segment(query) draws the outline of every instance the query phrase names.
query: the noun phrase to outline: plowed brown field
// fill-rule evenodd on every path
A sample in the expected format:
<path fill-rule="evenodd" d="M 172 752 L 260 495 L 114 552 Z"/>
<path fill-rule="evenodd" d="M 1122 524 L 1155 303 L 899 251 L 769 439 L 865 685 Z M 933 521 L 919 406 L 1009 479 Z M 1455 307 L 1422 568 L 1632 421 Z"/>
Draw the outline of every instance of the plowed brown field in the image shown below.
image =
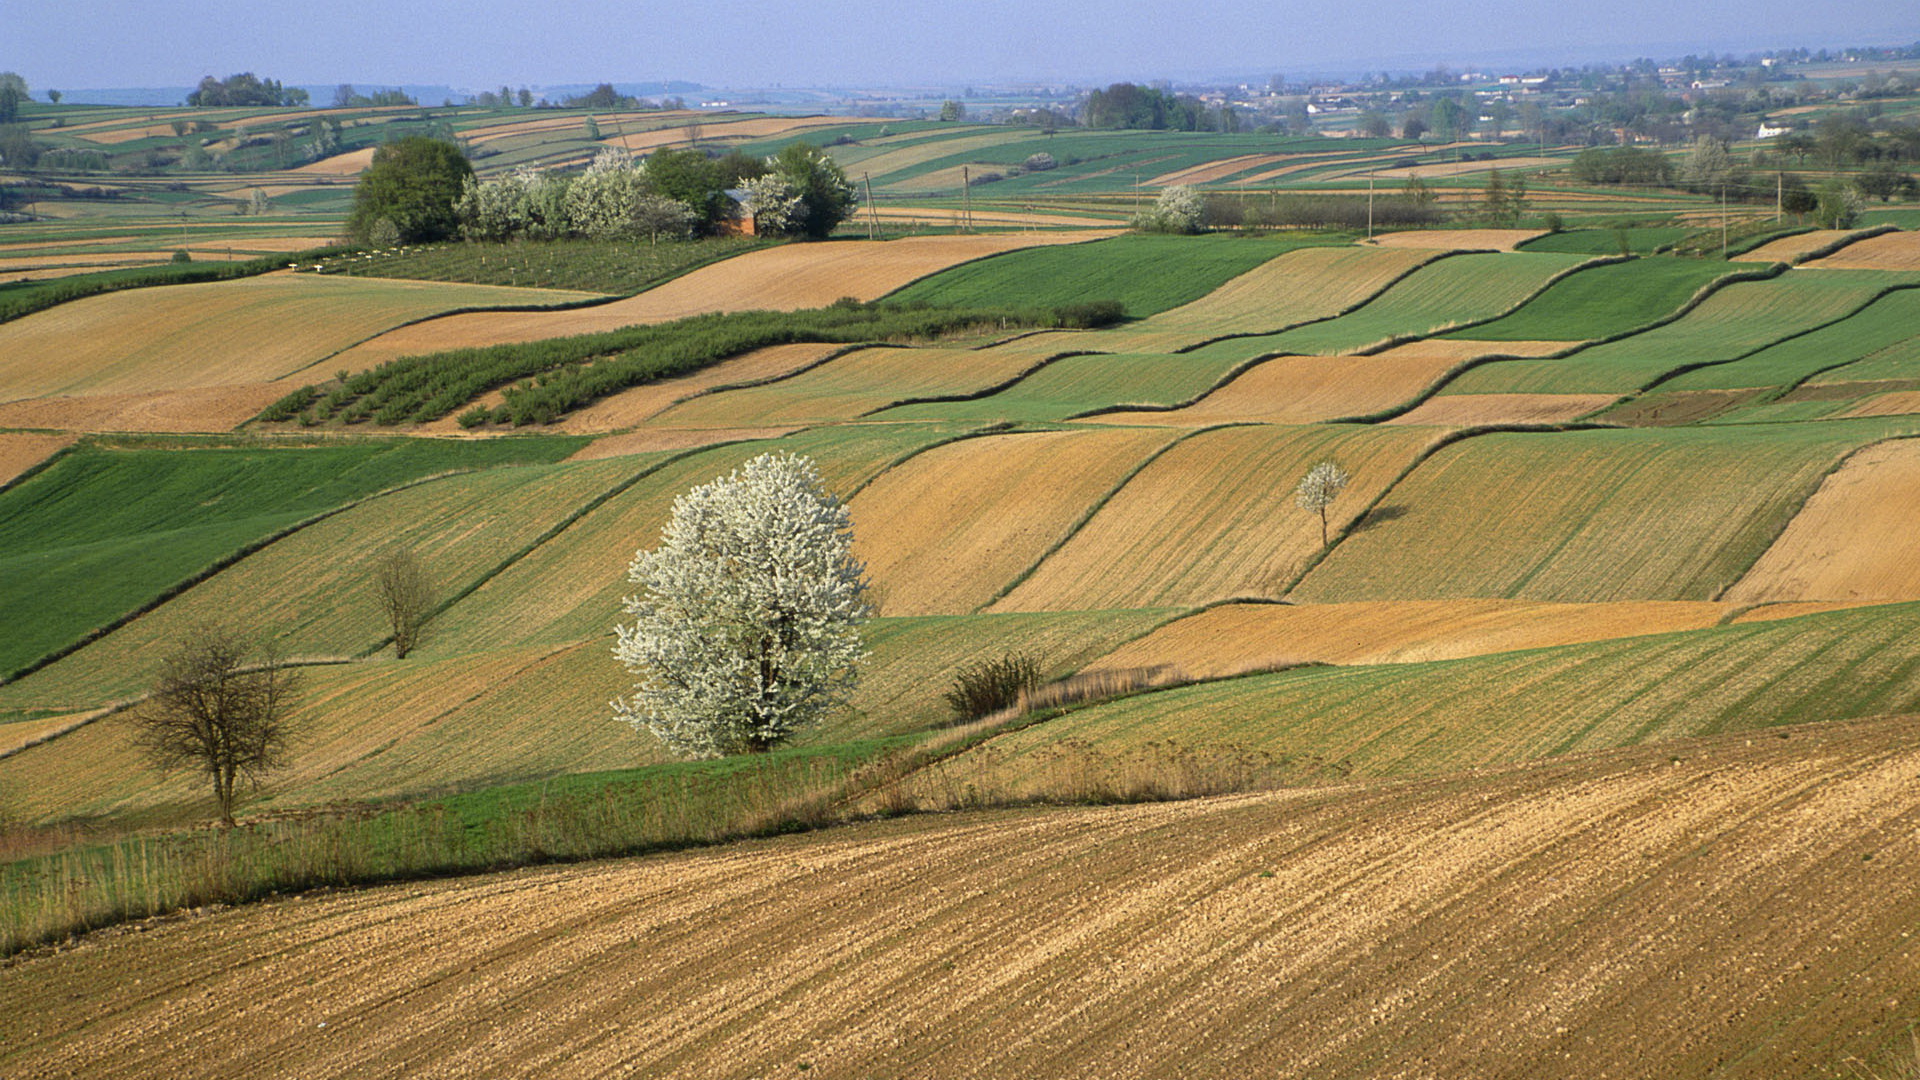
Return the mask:
<path fill-rule="evenodd" d="M 1920 534 L 1915 531 L 1915 512 L 1920 506 L 1920 440 L 1907 439 L 1876 444 L 1854 455 L 1826 480 L 1762 557 L 1723 597 L 1730 602 L 1747 603 L 1796 600 L 1888 601 L 1920 598 Z"/>
<path fill-rule="evenodd" d="M 0 325 L 0 402 L 60 394 L 123 394 L 266 382 L 297 371 L 396 324 L 456 308 L 561 303 L 588 295 L 550 290 L 283 274 L 234 281 L 137 289 L 82 299 Z"/>
<path fill-rule="evenodd" d="M 0 484 L 5 484 L 75 441 L 75 436 L 26 432 L 0 432 Z M 42 426 L 12 424 L 0 419 L 0 426 Z"/>
<path fill-rule="evenodd" d="M 1771 262 L 1792 262 L 1797 258 L 1834 242 L 1848 235 L 1851 230 L 1815 230 L 1771 241 L 1744 254 L 1732 256 L 1732 261 Z"/>
<path fill-rule="evenodd" d="M 1387 422 L 1397 424 L 1447 426 L 1472 426 L 1498 424 L 1546 424 L 1567 422 L 1606 406 L 1617 400 L 1617 395 L 1483 394 L 1434 397 L 1406 413 Z"/>
<path fill-rule="evenodd" d="M 1805 264 L 1808 268 L 1823 269 L 1861 269 L 1899 271 L 1920 270 L 1920 231 L 1898 231 L 1871 237 L 1846 246 L 1834 254 Z"/>
<path fill-rule="evenodd" d="M 1159 175 L 1147 182 L 1156 186 L 1205 184 L 1217 181 L 1241 172 L 1289 159 L 1292 155 L 1268 153 L 1237 156 L 1196 166 L 1192 166 Z"/>
<path fill-rule="evenodd" d="M 1568 758 L 1461 779 L 1365 784 L 1144 806 L 917 817 L 706 851 L 318 895 L 100 933 L 65 951 L 26 958 L 0 970 L 0 1068 L 17 1077 L 486 1077 L 499 1076 L 1249 1078 L 1827 1077 L 1900 1044 L 1920 978 L 1920 721 L 1903 719 L 1784 730 Z"/>
<path fill-rule="evenodd" d="M 1269 666 L 1314 662 L 1340 664 L 1415 663 L 1712 626 L 1730 610 L 1726 605 L 1703 602 L 1631 602 L 1608 604 L 1551 603 L 1495 600 L 1361 602 L 1328 604 L 1230 604 L 1177 620 L 1095 662 L 1094 668 L 1119 669 L 1169 664 L 1196 678 L 1220 677 Z"/>
<path fill-rule="evenodd" d="M 1438 229 L 1434 230 L 1414 230 L 1381 234 L 1373 242 L 1379 246 L 1451 250 L 1481 250 L 1514 251 L 1523 242 L 1545 234 L 1542 230 L 1512 229 L 1473 229 L 1459 230 Z"/>
<path fill-rule="evenodd" d="M 1900 415 L 1920 413 L 1920 391 L 1896 391 L 1870 397 L 1840 414 L 1847 417 Z"/>
<path fill-rule="evenodd" d="M 855 555 L 865 562 L 882 598 L 882 615 L 961 614 L 983 605 L 1058 543 L 1095 503 L 1150 454 L 1175 436 L 1171 431 L 1108 429 L 1027 433 L 968 439 L 930 450 L 883 474 L 849 505 L 856 528 Z"/>
<path fill-rule="evenodd" d="M 37 398 L 0 404 L 0 427 L 27 427 L 96 432 L 225 432 L 242 425 L 287 391 L 287 387 L 270 382 L 238 386 L 220 386 L 174 391 Z"/>
<path fill-rule="evenodd" d="M 625 300 L 566 312 L 482 313 L 451 316 L 397 329 L 347 351 L 338 358 L 341 366 L 358 369 L 410 354 L 604 331 L 718 311 L 799 309 L 824 306 L 844 296 L 874 300 L 919 278 L 963 262 L 1025 247 L 1096 240 L 1110 233 L 1089 231 L 1068 234 L 1034 233 L 981 236 L 916 237 L 883 242 L 847 241 L 788 245 L 750 252 L 700 269 Z"/>
<path fill-rule="evenodd" d="M 356 176 L 371 165 L 374 152 L 377 148 L 370 147 L 339 154 L 290 170 L 291 173 L 325 176 Z"/>
<path fill-rule="evenodd" d="M 629 389 L 566 416 L 556 428 L 569 433 L 590 433 L 615 431 L 642 423 L 678 403 L 723 387 L 747 385 L 778 379 L 822 361 L 846 348 L 837 344 L 792 344 L 762 348 L 685 376 Z"/>

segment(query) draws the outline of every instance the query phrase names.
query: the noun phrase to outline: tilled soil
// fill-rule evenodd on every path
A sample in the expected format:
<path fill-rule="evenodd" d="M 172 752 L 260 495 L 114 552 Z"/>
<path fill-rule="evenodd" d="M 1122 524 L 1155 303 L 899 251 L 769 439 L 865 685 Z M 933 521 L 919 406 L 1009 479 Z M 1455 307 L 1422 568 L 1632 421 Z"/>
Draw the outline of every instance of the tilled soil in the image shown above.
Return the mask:
<path fill-rule="evenodd" d="M 1821 1077 L 1877 1054 L 1914 1020 L 1920 967 L 1920 718 L 1901 718 L 1611 752 L 1465 777 L 1345 786 L 1172 804 L 919 817 L 706 851 L 307 897 L 98 934 L 67 950 L 19 959 L 0 970 L 0 1072 L 10 1077 L 629 1076 L 662 1077 Z"/>

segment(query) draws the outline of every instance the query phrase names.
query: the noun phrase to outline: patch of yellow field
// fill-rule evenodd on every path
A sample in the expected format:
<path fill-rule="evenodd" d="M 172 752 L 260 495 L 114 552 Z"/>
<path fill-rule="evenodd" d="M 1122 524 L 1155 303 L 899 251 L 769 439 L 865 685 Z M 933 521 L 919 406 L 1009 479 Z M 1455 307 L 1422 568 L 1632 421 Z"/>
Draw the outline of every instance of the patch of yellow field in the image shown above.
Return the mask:
<path fill-rule="evenodd" d="M 1372 413 L 1409 401 L 1459 362 L 1446 356 L 1415 356 L 1284 356 L 1262 362 L 1190 406 L 1178 409 L 1111 412 L 1097 416 L 1090 422 L 1188 427 L 1205 427 L 1228 423 L 1301 424 Z"/>
<path fill-rule="evenodd" d="M 230 386 L 211 386 L 169 391 L 32 398 L 0 403 L 0 427 L 30 427 L 82 432 L 227 432 L 239 427 L 287 392 L 287 387 L 272 382 Z"/>
<path fill-rule="evenodd" d="M 642 423 L 681 402 L 727 387 L 751 385 L 776 380 L 817 364 L 847 348 L 839 344 L 798 343 L 758 349 L 685 376 L 631 388 L 568 415 L 555 427 L 567 433 L 592 433 L 621 430 Z"/>
<path fill-rule="evenodd" d="M 1180 169 L 1158 175 L 1147 182 L 1154 186 L 1195 185 L 1214 182 L 1235 174 L 1292 158 L 1297 155 L 1269 153 L 1243 155 Z"/>
<path fill-rule="evenodd" d="M 1731 256 L 1731 261 L 1762 262 L 1792 262 L 1799 257 L 1832 243 L 1848 235 L 1852 230 L 1815 230 L 1771 241 L 1743 254 Z"/>
<path fill-rule="evenodd" d="M 289 170 L 293 174 L 328 176 L 357 176 L 371 165 L 373 156 L 377 148 L 369 147 L 342 153 Z"/>
<path fill-rule="evenodd" d="M 1872 396 L 1852 406 L 1840 415 L 1846 417 L 1902 415 L 1920 413 L 1920 391 L 1909 390 L 1884 393 Z"/>
<path fill-rule="evenodd" d="M 1001 146 L 1008 143 L 1025 141 L 1041 147 L 1044 136 L 1035 128 L 1004 128 L 979 134 L 939 139 L 890 150 L 862 159 L 850 166 L 855 174 L 865 173 L 875 178 L 875 183 L 884 183 L 883 178 L 894 173 L 943 158 Z M 976 175 L 986 169 L 1004 167 L 974 165 Z"/>
<path fill-rule="evenodd" d="M 862 121 L 839 116 L 774 117 L 768 116 L 724 122 L 704 123 L 700 125 L 699 140 L 706 141 L 759 139 L 824 126 L 841 126 Z M 623 146 L 630 151 L 644 152 L 693 142 L 692 134 L 686 124 L 622 136 L 607 137 L 603 128 L 602 145 Z"/>
<path fill-rule="evenodd" d="M 1381 234 L 1370 242 L 1380 246 L 1453 250 L 1478 250 L 1515 251 L 1520 244 L 1546 234 L 1544 230 L 1514 229 L 1436 229 L 1432 230 L 1411 230 Z"/>
<path fill-rule="evenodd" d="M 915 237 L 881 242 L 847 241 L 790 244 L 758 250 L 709 265 L 630 298 L 588 308 L 559 312 L 494 312 L 452 316 L 400 328 L 349 350 L 338 357 L 341 367 L 367 368 L 404 355 L 612 330 L 631 325 L 666 321 L 714 312 L 749 310 L 791 310 L 825 306 L 844 296 L 875 300 L 917 279 L 962 262 L 1031 246 L 1084 242 L 1112 234 L 1090 231 L 1077 233 L 1031 233 L 978 236 Z"/>
<path fill-rule="evenodd" d="M 1722 598 L 1737 603 L 1820 600 L 1859 602 L 1920 599 L 1920 532 L 1915 529 L 1915 510 L 1920 507 L 1920 439 L 1886 441 L 1859 451 L 1827 478 L 1768 550 Z"/>
<path fill-rule="evenodd" d="M 77 437 L 72 435 L 31 432 L 0 432 L 0 484 L 8 483 L 20 475 L 76 441 Z M 31 425 L 11 423 L 0 417 L 0 427 L 31 427 L 52 425 Z"/>
<path fill-rule="evenodd" d="M 670 110 L 647 112 L 588 113 L 572 110 L 568 115 L 519 120 L 473 128 L 462 133 L 468 143 L 477 145 L 517 136 L 583 128 L 589 114 L 598 124 L 610 129 L 623 124 L 644 124 L 657 127 L 664 121 L 684 120 L 709 115 L 693 110 Z"/>
<path fill-rule="evenodd" d="M 297 372 L 395 325 L 456 308 L 560 303 L 588 298 L 588 293 L 278 273 L 232 281 L 138 289 L 85 298 L 0 325 L 0 402 L 53 395 L 138 393 L 266 382 Z"/>
<path fill-rule="evenodd" d="M 1466 427 L 1501 424 L 1551 424 L 1571 421 L 1613 403 L 1619 395 L 1537 394 L 1480 394 L 1433 397 L 1406 413 L 1387 421 L 1392 424 Z"/>
<path fill-rule="evenodd" d="M 855 524 L 855 556 L 864 561 L 881 597 L 881 615 L 962 614 L 983 605 L 1061 540 L 1089 508 L 1147 456 L 1174 437 L 1170 432 L 1107 429 L 1024 433 L 967 439 L 934 448 L 883 474 L 853 499 L 849 508 Z"/>
<path fill-rule="evenodd" d="M 1037 209 L 1031 212 L 996 210 L 973 210 L 971 218 L 975 226 L 1091 227 L 1114 228 L 1118 222 L 1112 218 L 1096 218 L 1064 213 L 1056 214 Z M 961 211 L 947 207 L 920 208 L 900 206 L 876 207 L 877 213 L 882 222 L 887 224 L 910 223 L 936 225 L 950 225 L 957 221 Z M 857 225 L 868 221 L 868 211 L 862 210 L 853 224 Z"/>
<path fill-rule="evenodd" d="M 79 725 L 95 714 L 92 710 L 31 720 L 24 720 L 0 723 L 0 757 L 8 756 L 31 744 Z"/>
<path fill-rule="evenodd" d="M 1227 604 L 1177 620 L 1089 665 L 1092 670 L 1173 665 L 1194 678 L 1214 678 L 1270 667 L 1308 663 L 1352 664 L 1417 663 L 1714 626 L 1730 610 L 1728 605 L 1706 602 L 1558 603 L 1490 599 L 1457 599 L 1308 604 Z"/>
<path fill-rule="evenodd" d="M 1373 174 L 1378 180 L 1394 180 L 1447 178 L 1487 171 L 1562 168 L 1566 163 L 1564 159 L 1548 157 L 1511 157 L 1498 159 L 1436 163 L 1376 170 Z M 1353 175 L 1366 170 L 1355 170 L 1344 175 Z"/>
<path fill-rule="evenodd" d="M 1817 269 L 1862 269 L 1896 271 L 1920 271 L 1920 231 L 1897 231 L 1867 238 L 1849 245 L 1826 257 L 1806 263 L 1805 267 Z"/>

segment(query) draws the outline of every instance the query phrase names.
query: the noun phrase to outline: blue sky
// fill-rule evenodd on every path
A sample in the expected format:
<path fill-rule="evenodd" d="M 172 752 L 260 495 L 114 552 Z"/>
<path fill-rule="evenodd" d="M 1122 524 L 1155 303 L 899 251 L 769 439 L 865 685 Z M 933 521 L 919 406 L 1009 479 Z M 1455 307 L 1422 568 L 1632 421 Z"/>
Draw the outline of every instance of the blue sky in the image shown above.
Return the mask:
<path fill-rule="evenodd" d="M 249 70 L 292 84 L 446 83 L 455 87 L 681 79 L 717 86 L 954 85 L 969 81 L 1064 81 L 1424 67 L 1482 59 L 1560 62 L 1802 45 L 1891 44 L 1920 40 L 1920 7 L 1900 0 L 1695 0 L 1620 0 L 1556 3 L 1545 0 L 1281 0 L 1059 2 L 1055 0 L 811 0 L 782 3 L 763 0 L 554 0 L 326 0 L 295 5 L 218 3 L 211 0 L 0 0 L 0 70 L 17 70 L 35 87 L 189 86 L 201 76 Z"/>

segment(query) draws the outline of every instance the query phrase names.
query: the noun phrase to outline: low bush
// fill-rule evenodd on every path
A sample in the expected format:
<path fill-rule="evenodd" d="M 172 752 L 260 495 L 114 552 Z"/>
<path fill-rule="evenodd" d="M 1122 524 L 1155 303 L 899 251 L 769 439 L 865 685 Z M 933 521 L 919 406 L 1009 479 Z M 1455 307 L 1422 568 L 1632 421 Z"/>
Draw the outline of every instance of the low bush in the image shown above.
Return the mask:
<path fill-rule="evenodd" d="M 1035 659 L 1027 654 L 1009 653 L 999 658 L 979 661 L 964 667 L 956 674 L 953 686 L 943 695 L 952 712 L 952 724 L 967 723 L 1014 707 L 1040 686 L 1039 668 Z"/>

